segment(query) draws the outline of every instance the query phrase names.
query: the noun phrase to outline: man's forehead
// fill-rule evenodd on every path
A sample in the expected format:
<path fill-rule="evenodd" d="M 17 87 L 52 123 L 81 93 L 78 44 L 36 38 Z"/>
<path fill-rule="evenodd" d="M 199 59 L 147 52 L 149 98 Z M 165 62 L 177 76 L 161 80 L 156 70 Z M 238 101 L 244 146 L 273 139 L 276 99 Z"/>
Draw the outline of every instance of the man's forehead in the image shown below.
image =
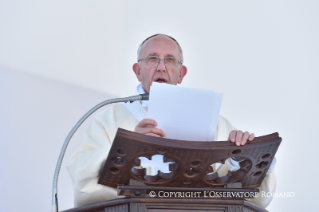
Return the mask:
<path fill-rule="evenodd" d="M 148 55 L 155 54 L 153 55 L 158 54 L 157 50 L 166 50 L 167 52 L 167 57 L 170 53 L 171 56 L 176 56 L 172 54 L 178 54 L 179 50 L 178 46 L 175 41 L 168 37 L 164 35 L 157 35 L 159 36 L 155 36 L 146 41 L 142 46 L 142 52 L 140 53 L 144 53 Z"/>

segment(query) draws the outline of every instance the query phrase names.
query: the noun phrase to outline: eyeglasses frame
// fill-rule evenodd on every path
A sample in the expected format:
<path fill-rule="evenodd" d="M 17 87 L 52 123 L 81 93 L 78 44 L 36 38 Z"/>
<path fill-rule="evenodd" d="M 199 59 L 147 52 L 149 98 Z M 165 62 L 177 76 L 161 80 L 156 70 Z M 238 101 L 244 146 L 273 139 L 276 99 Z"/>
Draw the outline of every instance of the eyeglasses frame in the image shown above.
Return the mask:
<path fill-rule="evenodd" d="M 158 60 L 157 65 L 156 65 L 152 67 L 158 66 L 161 60 L 163 60 L 163 61 L 166 67 L 166 62 L 164 61 L 168 58 L 175 58 L 178 62 L 179 64 L 183 65 L 183 63 L 179 60 L 174 57 L 169 57 L 162 59 L 158 57 L 157 58 Z M 143 58 L 142 58 L 137 61 L 138 62 L 142 61 L 143 59 L 146 63 L 146 59 L 149 57 L 157 57 L 155 56 L 148 56 Z"/>

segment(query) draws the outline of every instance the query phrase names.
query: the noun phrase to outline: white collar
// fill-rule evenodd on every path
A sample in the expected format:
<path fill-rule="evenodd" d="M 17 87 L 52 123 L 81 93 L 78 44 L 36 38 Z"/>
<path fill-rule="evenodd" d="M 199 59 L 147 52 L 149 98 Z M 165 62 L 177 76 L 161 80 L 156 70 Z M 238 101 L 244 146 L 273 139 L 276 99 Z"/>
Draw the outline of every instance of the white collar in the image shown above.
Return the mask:
<path fill-rule="evenodd" d="M 140 84 L 136 87 L 135 94 L 137 95 L 141 94 L 145 94 L 146 93 L 143 88 L 141 84 Z M 147 111 L 148 109 L 148 101 L 140 101 L 140 103 L 145 110 Z"/>
<path fill-rule="evenodd" d="M 131 103 L 129 102 L 124 103 L 125 108 L 136 118 L 139 122 L 147 117 L 147 115 L 148 101 L 135 101 Z M 143 89 L 141 84 L 139 84 L 136 89 L 135 94 L 137 95 L 146 93 L 145 92 Z"/>

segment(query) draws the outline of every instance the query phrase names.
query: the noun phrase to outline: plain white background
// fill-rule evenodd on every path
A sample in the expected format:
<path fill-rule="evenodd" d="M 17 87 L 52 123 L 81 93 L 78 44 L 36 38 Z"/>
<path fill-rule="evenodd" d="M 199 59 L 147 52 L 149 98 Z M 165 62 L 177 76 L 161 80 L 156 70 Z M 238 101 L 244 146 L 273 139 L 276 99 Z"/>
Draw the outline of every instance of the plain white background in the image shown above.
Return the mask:
<path fill-rule="evenodd" d="M 51 199 L 51 182 L 60 147 L 68 132 L 82 115 L 93 106 L 104 99 L 132 95 L 137 82 L 131 68 L 136 59 L 136 50 L 144 38 L 156 33 L 164 33 L 175 37 L 180 43 L 184 51 L 185 64 L 188 68 L 188 73 L 183 83 L 186 87 L 213 89 L 224 94 L 221 113 L 237 128 L 254 132 L 258 136 L 278 131 L 283 140 L 277 155 L 277 192 L 295 192 L 295 198 L 274 198 L 267 210 L 274 211 L 300 211 L 306 207 L 314 210 L 317 189 L 316 180 L 318 172 L 316 168 L 318 147 L 317 128 L 319 101 L 318 93 L 319 65 L 319 5 L 318 1 L 273 1 L 232 0 L 220 1 L 113 1 L 35 1 L 8 1 L 0 0 L 0 140 L 0 211 L 46 211 L 50 209 Z M 72 184 L 63 166 L 59 183 L 60 209 L 72 208 Z M 67 153 L 66 159 L 80 142 L 81 135 L 80 131 L 74 139 Z"/>

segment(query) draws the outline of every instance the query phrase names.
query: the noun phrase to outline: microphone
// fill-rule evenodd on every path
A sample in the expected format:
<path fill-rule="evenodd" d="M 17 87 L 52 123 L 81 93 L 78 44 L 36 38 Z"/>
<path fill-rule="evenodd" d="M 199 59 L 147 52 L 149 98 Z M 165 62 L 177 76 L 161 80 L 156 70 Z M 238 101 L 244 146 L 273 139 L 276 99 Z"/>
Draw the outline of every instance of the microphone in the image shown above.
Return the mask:
<path fill-rule="evenodd" d="M 56 166 L 53 179 L 52 193 L 52 197 L 51 212 L 58 212 L 58 193 L 57 188 L 58 182 L 58 178 L 62 163 L 67 147 L 69 143 L 69 142 L 76 131 L 87 118 L 93 113 L 100 108 L 106 105 L 116 103 L 123 102 L 127 102 L 129 101 L 131 103 L 138 100 L 149 100 L 149 94 L 140 94 L 142 95 L 130 96 L 131 97 L 113 99 L 104 101 L 100 103 L 94 107 L 85 114 L 82 117 L 76 124 L 69 133 L 65 140 L 61 149 L 59 157 Z"/>
<path fill-rule="evenodd" d="M 140 100 L 149 100 L 149 94 L 141 94 L 140 96 L 143 98 Z"/>

